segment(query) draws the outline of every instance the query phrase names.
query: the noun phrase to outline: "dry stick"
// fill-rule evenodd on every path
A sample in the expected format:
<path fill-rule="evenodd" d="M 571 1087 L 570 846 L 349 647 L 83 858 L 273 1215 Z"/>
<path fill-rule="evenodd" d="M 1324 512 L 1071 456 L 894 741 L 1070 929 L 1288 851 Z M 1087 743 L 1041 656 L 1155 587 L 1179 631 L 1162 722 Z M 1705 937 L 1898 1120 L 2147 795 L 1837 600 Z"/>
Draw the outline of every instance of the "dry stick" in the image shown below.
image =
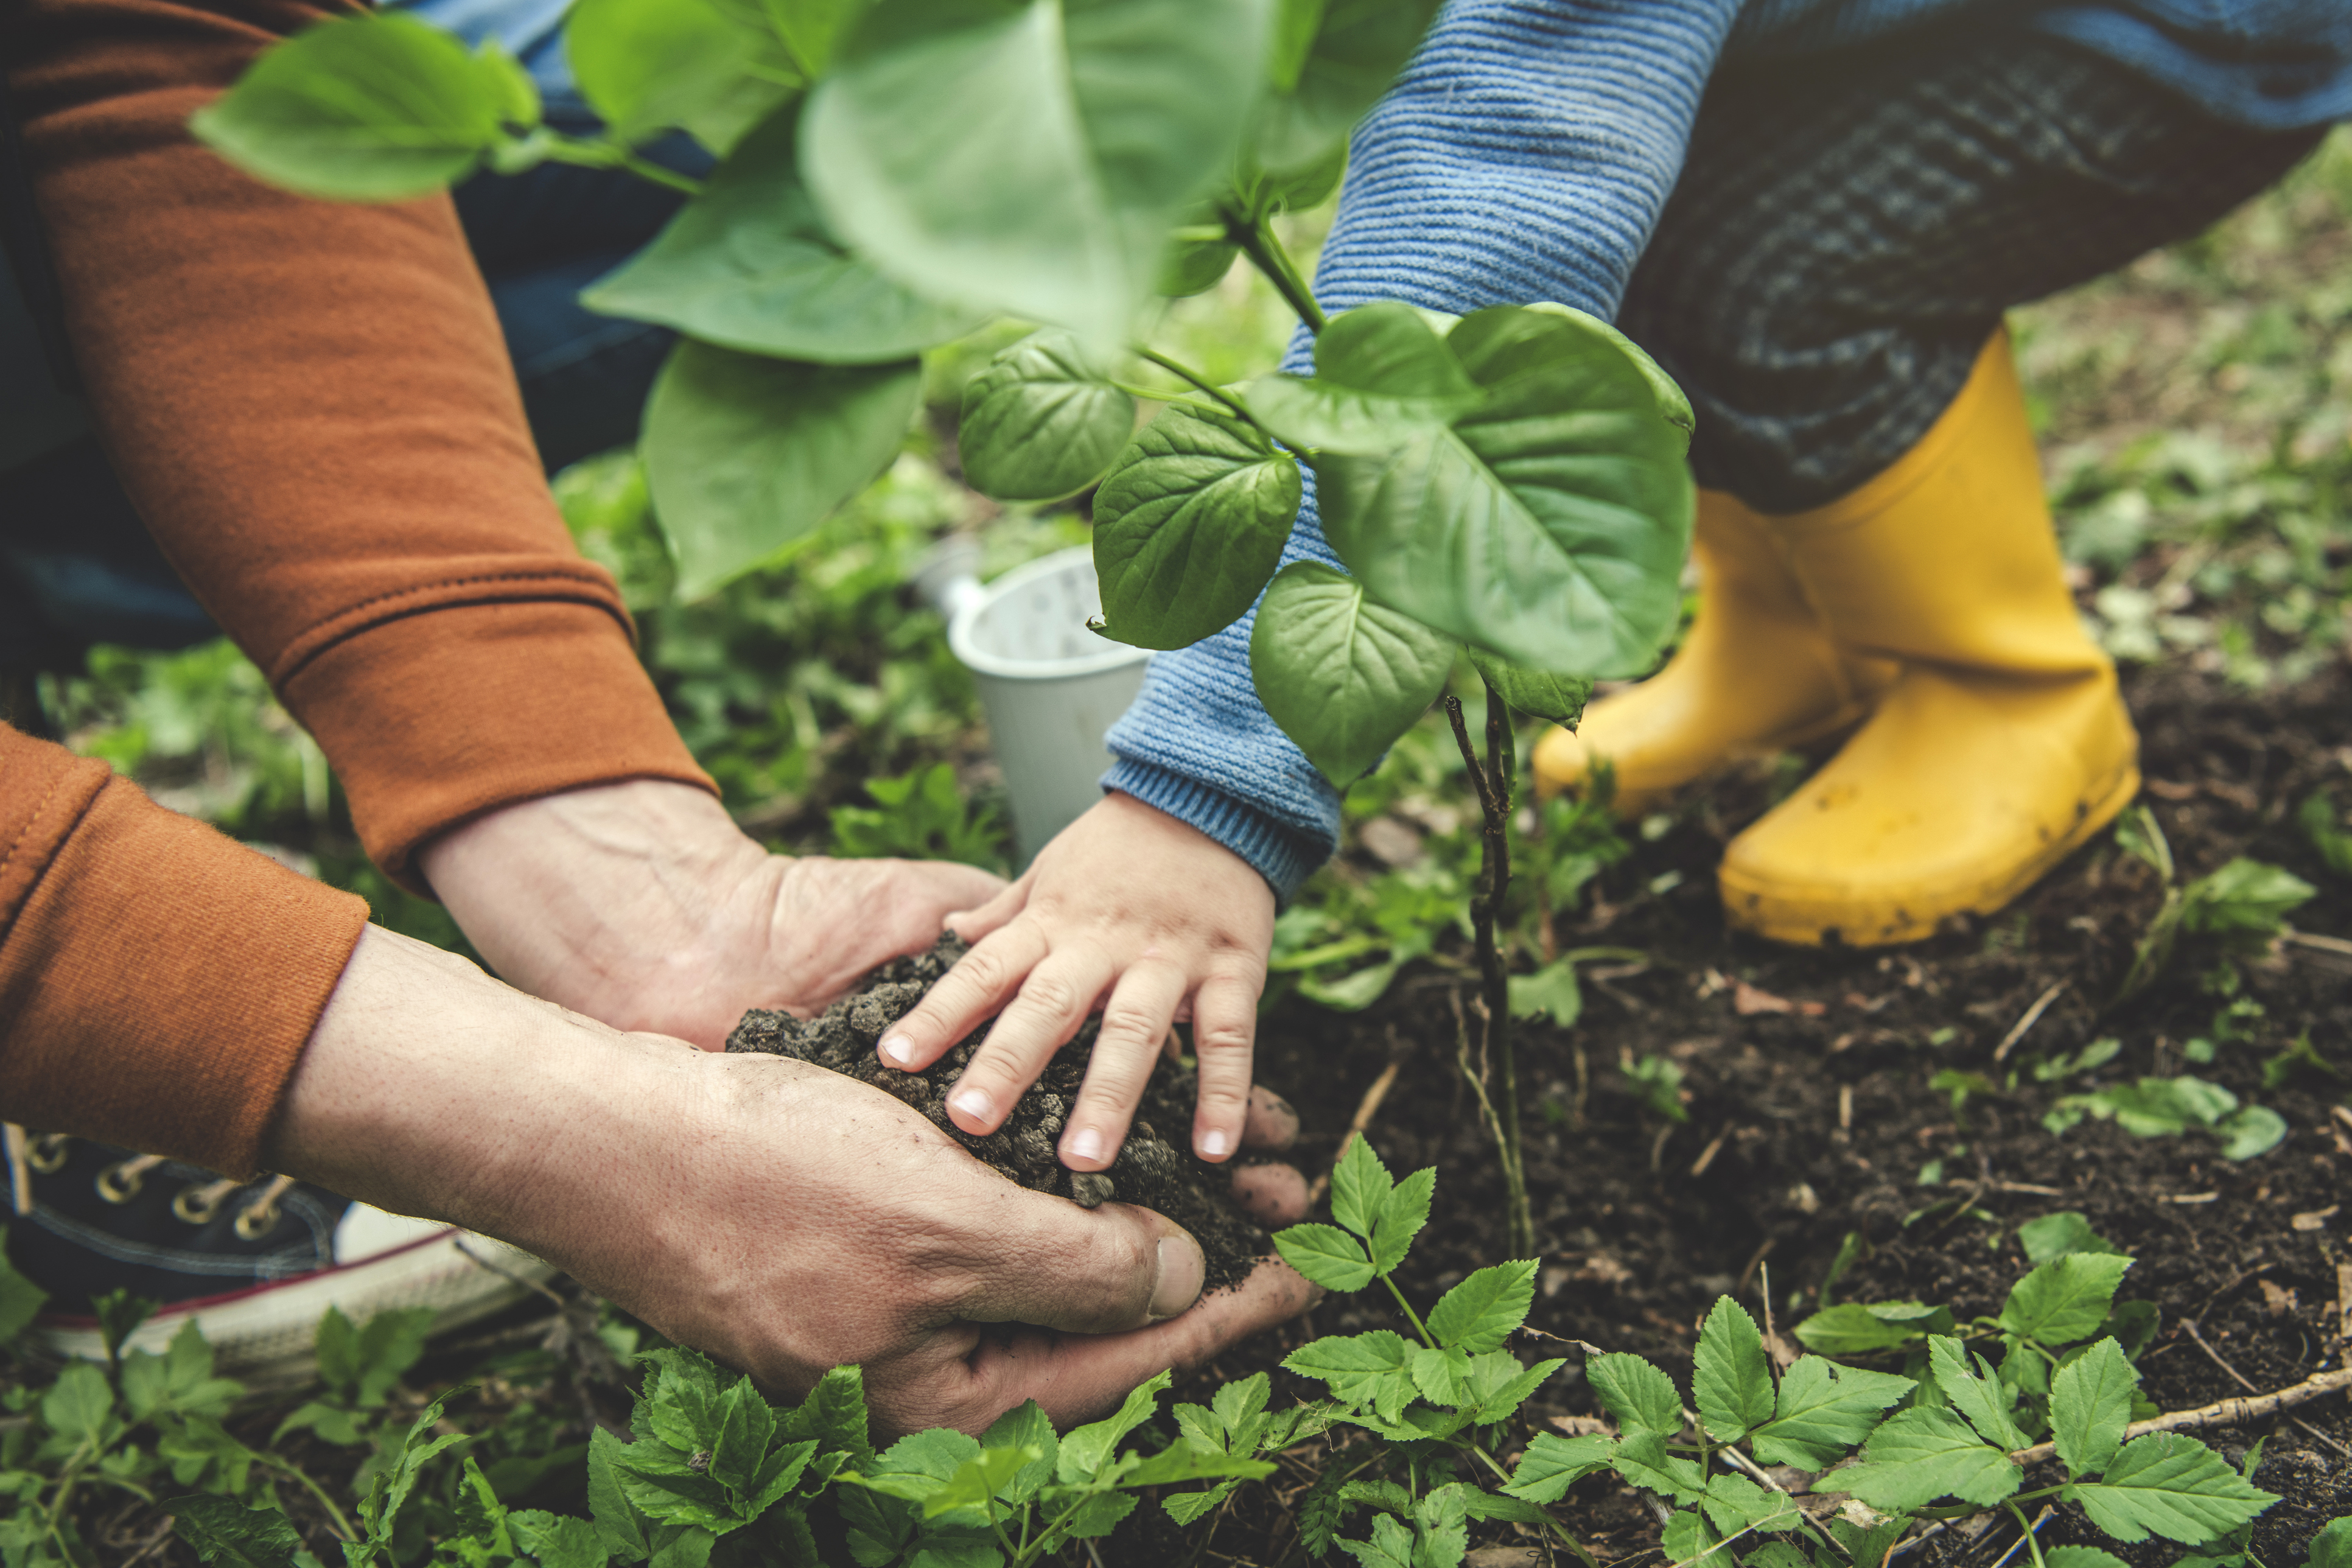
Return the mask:
<path fill-rule="evenodd" d="M 2288 943 L 2343 955 L 2352 955 L 2352 942 L 2340 938 L 2290 929 L 2281 931 L 2282 940 Z"/>
<path fill-rule="evenodd" d="M 2331 1394 L 2352 1388 L 2352 1368 L 2315 1374 L 2303 1383 L 2270 1394 L 2248 1398 L 2231 1398 L 2187 1411 L 2170 1413 L 2127 1426 L 2124 1434 L 2126 1440 L 2158 1432 L 2197 1430 L 2215 1426 L 2234 1426 L 2249 1421 L 2263 1419 Z M 2055 1457 L 2055 1443 L 2044 1443 L 2014 1452 L 2011 1458 L 2021 1465 L 2030 1465 Z"/>
<path fill-rule="evenodd" d="M 1344 1157 L 1354 1142 L 1363 1134 L 1397 1079 L 1402 1064 L 1401 1060 L 1391 1060 L 1362 1097 L 1334 1159 L 1334 1165 Z M 1310 1209 L 1320 1201 L 1329 1188 L 1332 1174 L 1328 1171 L 1317 1177 L 1308 1192 L 1308 1205 Z"/>
<path fill-rule="evenodd" d="M 1839 1104 L 1838 1120 L 1841 1131 L 1851 1131 L 1853 1118 L 1853 1092 L 1852 1085 L 1841 1085 L 1839 1091 Z"/>
<path fill-rule="evenodd" d="M 2194 1319 L 2183 1318 L 2182 1326 L 2191 1339 L 2217 1366 L 2251 1393 L 2259 1394 L 2259 1389 L 2223 1358 L 2202 1336 L 2198 1323 Z M 2340 1454 L 2352 1458 L 2352 1450 L 2300 1418 L 2290 1416 L 2289 1421 L 2311 1436 L 2334 1448 Z"/>
<path fill-rule="evenodd" d="M 2036 999 L 1997 1047 L 1992 1058 L 1996 1064 L 2000 1063 L 2054 1001 L 2071 984 L 2070 980 L 2063 979 L 2053 984 Z"/>

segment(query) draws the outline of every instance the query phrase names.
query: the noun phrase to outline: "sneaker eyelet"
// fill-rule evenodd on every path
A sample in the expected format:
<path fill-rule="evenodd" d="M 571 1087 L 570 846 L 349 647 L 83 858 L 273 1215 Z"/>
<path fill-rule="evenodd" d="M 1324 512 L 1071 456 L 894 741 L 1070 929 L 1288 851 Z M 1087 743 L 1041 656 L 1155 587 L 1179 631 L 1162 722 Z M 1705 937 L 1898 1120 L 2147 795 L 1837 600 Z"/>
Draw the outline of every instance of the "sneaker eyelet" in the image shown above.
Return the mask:
<path fill-rule="evenodd" d="M 99 1194 L 108 1203 L 117 1205 L 128 1204 L 142 1191 L 145 1168 L 137 1159 L 103 1168 L 97 1175 L 95 1184 Z"/>
<path fill-rule="evenodd" d="M 235 1233 L 241 1239 L 248 1241 L 257 1240 L 277 1225 L 281 1213 L 275 1201 L 252 1205 L 239 1212 L 234 1223 Z"/>
<path fill-rule="evenodd" d="M 53 1174 L 63 1168 L 68 1158 L 69 1135 L 48 1133 L 32 1139 L 26 1150 L 26 1163 L 34 1172 L 43 1174 Z"/>
<path fill-rule="evenodd" d="M 201 1226 L 210 1223 L 216 1215 L 226 1196 L 241 1184 L 226 1179 L 201 1185 L 184 1188 L 173 1197 L 173 1211 L 175 1216 L 189 1225 Z"/>

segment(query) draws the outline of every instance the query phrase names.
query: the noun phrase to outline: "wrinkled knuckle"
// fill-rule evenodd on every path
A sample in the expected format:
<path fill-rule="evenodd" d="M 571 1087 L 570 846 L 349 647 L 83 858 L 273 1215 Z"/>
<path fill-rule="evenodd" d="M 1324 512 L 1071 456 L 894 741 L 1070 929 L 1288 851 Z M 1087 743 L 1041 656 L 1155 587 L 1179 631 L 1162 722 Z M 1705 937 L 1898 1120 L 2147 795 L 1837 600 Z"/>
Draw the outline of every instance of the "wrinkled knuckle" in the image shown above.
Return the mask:
<path fill-rule="evenodd" d="M 1115 1002 L 1105 1013 L 1099 1029 L 1100 1045 L 1124 1049 L 1141 1049 L 1155 1053 L 1165 1032 L 1165 1026 L 1151 1009 L 1130 1003 Z"/>
<path fill-rule="evenodd" d="M 999 994 L 1012 980 L 1011 966 L 1001 952 L 983 946 L 974 948 L 961 959 L 942 983 L 943 987 L 958 985 L 982 996 Z"/>
<path fill-rule="evenodd" d="M 1201 1057 L 1250 1056 L 1254 1049 L 1254 1035 L 1251 1029 L 1238 1023 L 1196 1023 L 1194 1036 L 1195 1054 Z"/>
<path fill-rule="evenodd" d="M 1024 1009 L 1056 1018 L 1064 1018 L 1081 1011 L 1090 997 L 1081 997 L 1076 986 L 1060 974 L 1033 973 L 1023 989 L 1020 1000 Z"/>

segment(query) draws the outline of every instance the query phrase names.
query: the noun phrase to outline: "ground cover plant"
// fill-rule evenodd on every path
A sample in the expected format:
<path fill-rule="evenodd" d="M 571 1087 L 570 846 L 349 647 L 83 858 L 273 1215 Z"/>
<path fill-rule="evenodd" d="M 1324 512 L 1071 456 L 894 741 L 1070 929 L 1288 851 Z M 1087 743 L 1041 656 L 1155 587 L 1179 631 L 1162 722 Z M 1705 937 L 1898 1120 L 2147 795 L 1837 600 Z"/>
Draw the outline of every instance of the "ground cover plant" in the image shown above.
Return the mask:
<path fill-rule="evenodd" d="M 1481 992 L 1465 890 L 1477 877 L 1484 820 L 1447 716 L 1441 709 L 1348 792 L 1346 845 L 1286 918 L 1286 988 L 1262 1026 L 1261 1079 L 1298 1107 L 1310 1175 L 1334 1163 L 1358 1121 L 1401 1171 L 1436 1167 L 1428 1219 L 1387 1283 L 1333 1294 L 1302 1321 L 1238 1348 L 1157 1396 L 1157 1410 L 1112 1446 L 1141 1458 L 1184 1436 L 1276 1467 L 1148 1491 L 1107 1536 L 1074 1538 L 1060 1562 L 1185 1565 L 1317 1562 L 1302 1532 L 1352 1480 L 1405 1494 L 1402 1513 L 1369 1495 L 1348 1504 L 1322 1560 L 1451 1539 L 1460 1501 L 1466 1562 L 1486 1568 L 1573 1556 L 1549 1527 L 1472 1514 L 1462 1488 L 1507 1498 L 1509 1485 L 1454 1440 L 1422 1462 L 1368 1427 L 1295 1413 L 1334 1400 L 1322 1379 L 1281 1364 L 1307 1345 L 1384 1332 L 1429 1350 L 1404 1314 L 1430 1310 L 1482 1269 L 1534 1259 L 1526 1319 L 1505 1346 L 1525 1369 L 1565 1359 L 1485 1446 L 1516 1477 L 1541 1436 L 1611 1465 L 1538 1505 L 1602 1563 L 1669 1564 L 1661 1509 L 1682 1542 L 1709 1511 L 1629 1481 L 1613 1462 L 1630 1434 L 1601 1395 L 1618 1353 L 1657 1368 L 1692 1417 L 1666 1436 L 1669 1458 L 1726 1448 L 1698 1400 L 1697 1359 L 1727 1295 L 1759 1331 L 1778 1413 L 1796 1364 L 1937 1387 L 1937 1337 L 2036 1449 L 2050 1395 L 2022 1386 L 2045 1351 L 2053 1362 L 2113 1340 L 2137 1380 L 2130 1419 L 2221 1408 L 2185 1428 L 2250 1487 L 2280 1500 L 2215 1540 L 2126 1542 L 2062 1494 L 1913 1526 L 1894 1568 L 2094 1568 L 2084 1548 L 2145 1568 L 2339 1565 L 2352 1510 L 2352 1423 L 2341 1392 L 2280 1407 L 2259 1398 L 2341 1373 L 2352 1125 L 2352 690 L 2340 668 L 2352 546 L 2341 501 L 2352 459 L 2352 154 L 2326 149 L 2282 190 L 2211 235 L 2017 319 L 2081 605 L 2126 667 L 2126 692 L 2145 736 L 2143 802 L 2169 848 L 2170 872 L 2103 837 L 2013 910 L 1892 954 L 1774 950 L 1726 933 L 1714 912 L 1719 843 L 1804 775 L 1805 758 L 1714 780 L 1687 797 L 1622 825 L 1574 819 L 1580 803 L 1516 803 L 1500 945 L 1526 1003 L 1530 981 L 1571 955 L 1558 1009 L 1519 1013 L 1523 1151 L 1537 1242 L 1515 1249 L 1506 1192 L 1460 1064 L 1455 1004 L 1473 1020 Z M 627 454 L 560 487 L 585 546 L 612 552 L 640 595 L 649 666 L 740 816 L 777 843 L 822 851 L 835 842 L 832 810 L 888 810 L 866 789 L 947 763 L 969 804 L 992 794 L 968 687 L 902 583 L 940 532 L 983 517 L 998 562 L 1088 537 L 1084 503 L 992 506 L 958 484 L 930 423 L 911 431 L 893 467 L 799 546 L 709 598 L 681 605 L 636 459 Z M 247 1449 L 272 1453 L 318 1484 L 352 1528 L 284 1468 L 246 1469 L 236 1505 L 268 1501 L 310 1552 L 363 1533 L 361 1501 L 432 1399 L 457 1386 L 425 1441 L 471 1438 L 422 1464 L 391 1531 L 392 1560 L 424 1563 L 446 1542 L 449 1562 L 495 1533 L 464 1522 L 469 1457 L 512 1514 L 588 1521 L 593 1433 L 626 1432 L 633 1327 L 568 1297 L 406 1365 L 364 1406 L 355 1376 L 331 1390 L 236 1399 L 213 1418 Z M 86 747 L 330 876 L 355 874 L 339 795 L 306 812 L 304 757 L 257 677 L 219 644 L 173 658 L 109 653 L 95 675 L 49 683 L 52 710 Z M 16 1360 L 0 1376 L 5 1526 L 47 1516 L 76 1533 L 79 1561 L 195 1563 L 159 1505 L 232 1472 L 218 1464 L 183 1484 L 164 1466 L 162 1431 L 113 1395 L 120 1437 L 83 1462 L 42 1454 L 58 1370 Z M 2182 932 L 2136 994 L 2116 999 L 2168 900 L 2242 859 L 2280 868 L 2313 889 L 2234 957 L 2215 932 Z M 1277 292 L 1246 268 L 1174 309 L 1165 342 L 1227 390 L 1266 363 Z M 2130 1256 L 2102 1320 L 2028 1344 L 2000 1324 L 2025 1280 L 2064 1256 Z M 1874 1525 L 1759 1452 L 1752 1434 L 1727 1445 L 1787 1487 L 1823 1531 L 1750 1531 L 1701 1561 L 1742 1563 L 1777 1545 L 1845 1568 Z M 2229 1159 L 2197 1090 L 2152 1107 L 2142 1084 L 2189 1079 L 2273 1114 L 2284 1131 L 2272 1147 Z M 1852 1349 L 1812 1343 L 1806 1325 L 1857 1306 L 1895 1341 Z M 350 1411 L 359 1444 L 329 1441 L 320 1416 L 284 1430 L 306 1404 Z M 2074 1096 L 2107 1102 L 2059 1134 L 2045 1121 Z M 2038 1459 L 2015 1496 L 2064 1480 L 2063 1460 Z M 960 406 L 938 354 L 926 395 Z M 1450 689 L 1477 710 L 1475 672 L 1459 667 Z M 838 1524 L 838 1479 L 809 1512 Z M 823 1561 L 855 1563 L 845 1527 Z"/>

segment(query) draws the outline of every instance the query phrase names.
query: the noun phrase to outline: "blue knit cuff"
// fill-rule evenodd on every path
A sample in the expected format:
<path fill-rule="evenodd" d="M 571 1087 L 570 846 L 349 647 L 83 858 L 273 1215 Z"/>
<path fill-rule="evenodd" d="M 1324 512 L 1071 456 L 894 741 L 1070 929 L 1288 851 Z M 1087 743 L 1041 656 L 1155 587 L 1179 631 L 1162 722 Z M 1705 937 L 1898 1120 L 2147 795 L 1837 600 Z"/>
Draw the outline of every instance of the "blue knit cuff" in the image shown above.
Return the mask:
<path fill-rule="evenodd" d="M 1121 759 L 1101 777 L 1104 789 L 1122 792 L 1189 825 L 1242 858 L 1271 885 L 1280 906 L 1287 906 L 1304 881 L 1328 858 L 1328 847 L 1312 847 L 1269 817 L 1229 795 L 1199 782 L 1152 764 Z"/>

